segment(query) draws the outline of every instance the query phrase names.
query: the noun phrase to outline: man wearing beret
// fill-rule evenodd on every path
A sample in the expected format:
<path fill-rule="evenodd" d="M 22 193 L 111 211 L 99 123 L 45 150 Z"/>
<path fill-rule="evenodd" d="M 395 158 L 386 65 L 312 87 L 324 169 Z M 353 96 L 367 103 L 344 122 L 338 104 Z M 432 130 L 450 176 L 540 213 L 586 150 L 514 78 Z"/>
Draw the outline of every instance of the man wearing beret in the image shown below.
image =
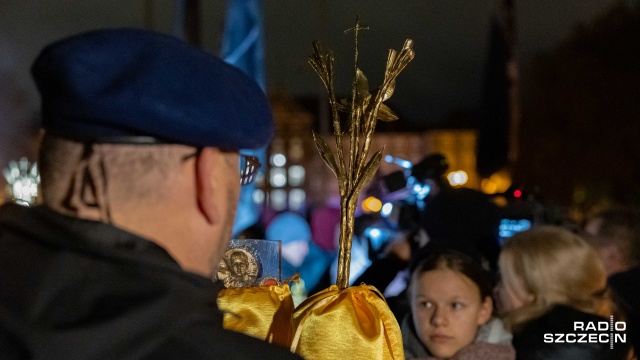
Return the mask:
<path fill-rule="evenodd" d="M 42 98 L 43 137 L 39 159 L 43 204 L 32 208 L 9 204 L 0 207 L 0 358 L 19 359 L 277 359 L 298 358 L 286 350 L 222 328 L 222 316 L 215 303 L 220 284 L 210 281 L 230 238 L 240 186 L 250 182 L 259 165 L 254 158 L 242 156 L 238 150 L 262 147 L 272 138 L 273 126 L 268 102 L 258 85 L 239 71 L 216 58 L 171 37 L 136 29 L 97 30 L 63 40 L 44 48 L 31 69 Z"/>

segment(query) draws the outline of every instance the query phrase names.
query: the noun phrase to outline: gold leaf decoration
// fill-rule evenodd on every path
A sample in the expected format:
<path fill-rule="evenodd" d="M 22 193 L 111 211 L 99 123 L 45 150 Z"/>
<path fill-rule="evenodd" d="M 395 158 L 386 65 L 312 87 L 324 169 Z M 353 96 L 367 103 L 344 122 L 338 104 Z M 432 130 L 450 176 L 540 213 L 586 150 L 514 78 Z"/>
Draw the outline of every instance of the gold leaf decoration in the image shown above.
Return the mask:
<path fill-rule="evenodd" d="M 398 120 L 398 116 L 387 106 L 383 104 L 381 104 L 377 114 L 377 119 L 387 122 Z"/>
<path fill-rule="evenodd" d="M 358 106 L 362 106 L 366 98 L 370 96 L 369 89 L 368 80 L 364 74 L 360 69 L 356 69 L 356 103 Z"/>
<path fill-rule="evenodd" d="M 355 50 L 354 73 L 350 99 L 336 100 L 335 92 L 333 88 L 333 72 L 334 56 L 332 52 L 323 50 L 317 40 L 312 43 L 313 50 L 308 60 L 328 91 L 333 120 L 333 131 L 336 148 L 335 156 L 325 141 L 317 133 L 313 133 L 314 141 L 323 160 L 337 177 L 341 200 L 341 211 L 337 285 L 339 289 L 345 289 L 348 285 L 352 238 L 358 194 L 374 176 L 379 166 L 383 149 L 377 151 L 371 158 L 367 159 L 377 120 L 388 121 L 398 120 L 398 116 L 388 107 L 383 102 L 389 99 L 395 91 L 396 79 L 400 73 L 414 57 L 412 40 L 407 39 L 399 52 L 392 49 L 388 51 L 383 83 L 374 94 L 370 93 L 369 81 L 358 66 L 358 37 L 360 31 L 368 29 L 366 25 L 361 25 L 357 16 L 355 26 L 345 31 L 347 33 L 353 31 L 355 35 Z M 348 112 L 348 157 L 343 150 L 344 139 L 340 121 L 340 112 Z"/>
<path fill-rule="evenodd" d="M 354 193 L 358 194 L 362 189 L 373 177 L 377 171 L 381 160 L 383 151 L 385 149 L 380 149 L 374 154 L 364 168 L 362 174 L 358 180 L 354 188 Z"/>
<path fill-rule="evenodd" d="M 333 154 L 329 147 L 324 140 L 314 131 L 312 133 L 317 148 L 320 153 L 323 160 L 329 167 L 338 178 L 340 177 L 340 172 L 339 170 Z"/>

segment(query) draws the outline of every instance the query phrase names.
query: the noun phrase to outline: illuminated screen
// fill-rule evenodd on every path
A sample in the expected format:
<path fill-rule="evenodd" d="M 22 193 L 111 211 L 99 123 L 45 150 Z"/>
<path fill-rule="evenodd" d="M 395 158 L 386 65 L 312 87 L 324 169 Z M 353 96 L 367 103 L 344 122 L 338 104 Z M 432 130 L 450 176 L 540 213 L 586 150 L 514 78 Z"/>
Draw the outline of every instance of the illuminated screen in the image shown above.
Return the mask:
<path fill-rule="evenodd" d="M 499 230 L 499 236 L 503 240 L 512 236 L 518 232 L 524 231 L 531 228 L 531 221 L 527 219 L 501 219 Z"/>

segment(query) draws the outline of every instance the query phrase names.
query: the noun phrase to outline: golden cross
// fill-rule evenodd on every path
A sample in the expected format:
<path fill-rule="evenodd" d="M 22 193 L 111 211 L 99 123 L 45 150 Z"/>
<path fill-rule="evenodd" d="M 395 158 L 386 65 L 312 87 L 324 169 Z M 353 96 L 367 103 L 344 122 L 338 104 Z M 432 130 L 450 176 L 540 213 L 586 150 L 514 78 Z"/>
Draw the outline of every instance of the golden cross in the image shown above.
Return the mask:
<path fill-rule="evenodd" d="M 359 15 L 357 15 L 356 18 L 356 22 L 355 26 L 344 31 L 345 34 L 349 32 L 350 31 L 354 31 L 355 35 L 355 52 L 354 71 L 357 71 L 358 61 L 358 32 L 361 30 L 368 30 L 370 26 L 366 25 L 362 25 L 362 27 L 359 22 Z M 355 77 L 354 76 L 354 80 L 355 82 Z"/>
<path fill-rule="evenodd" d="M 356 38 L 357 38 L 359 30 L 369 30 L 369 26 L 367 25 L 363 25 L 361 26 L 359 22 L 359 16 L 357 16 L 356 19 L 356 25 L 353 27 L 345 30 L 344 33 L 346 34 L 350 31 L 354 31 L 355 33 Z"/>

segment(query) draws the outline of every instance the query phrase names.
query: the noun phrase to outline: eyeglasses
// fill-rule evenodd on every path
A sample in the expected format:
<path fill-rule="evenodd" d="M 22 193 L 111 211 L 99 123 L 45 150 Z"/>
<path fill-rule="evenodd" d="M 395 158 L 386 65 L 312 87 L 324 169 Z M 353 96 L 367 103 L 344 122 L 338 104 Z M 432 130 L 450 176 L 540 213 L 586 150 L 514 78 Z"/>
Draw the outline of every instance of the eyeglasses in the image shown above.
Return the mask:
<path fill-rule="evenodd" d="M 261 164 L 258 158 L 253 156 L 246 155 L 240 154 L 240 185 L 247 185 L 253 183 L 260 168 Z"/>
<path fill-rule="evenodd" d="M 246 185 L 251 184 L 255 180 L 257 173 L 261 166 L 260 160 L 256 157 L 242 154 L 239 155 L 240 175 L 240 185 Z M 182 160 L 185 161 L 191 158 L 198 157 L 203 149 L 199 147 L 195 152 L 190 154 L 183 157 Z"/>

